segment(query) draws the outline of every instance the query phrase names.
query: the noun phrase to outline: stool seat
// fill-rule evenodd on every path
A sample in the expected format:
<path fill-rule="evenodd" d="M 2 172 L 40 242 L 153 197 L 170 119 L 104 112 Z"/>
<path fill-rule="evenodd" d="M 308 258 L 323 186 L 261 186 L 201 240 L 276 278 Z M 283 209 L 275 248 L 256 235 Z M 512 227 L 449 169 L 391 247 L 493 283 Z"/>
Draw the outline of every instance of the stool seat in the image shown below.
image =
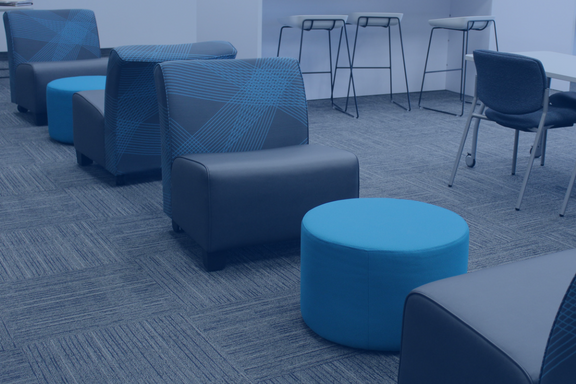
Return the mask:
<path fill-rule="evenodd" d="M 347 21 L 349 15 L 293 15 L 277 19 L 282 25 L 306 30 L 319 29 L 326 29 L 330 30 L 336 28 L 342 28 Z"/>
<path fill-rule="evenodd" d="M 433 19 L 429 20 L 429 24 L 433 27 L 446 29 L 463 31 L 470 30 L 481 30 L 487 27 L 490 21 L 494 21 L 496 17 L 492 16 L 466 16 L 462 17 L 453 17 L 447 18 Z"/>
<path fill-rule="evenodd" d="M 395 351 L 400 349 L 401 332 L 404 301 L 411 290 L 426 283 L 467 272 L 469 231 L 466 222 L 457 214 L 443 208 L 417 201 L 382 198 L 363 198 L 342 200 L 324 204 L 309 211 L 302 220 L 301 248 L 301 312 L 305 323 L 320 336 L 337 343 L 352 347 L 375 350 Z"/>
<path fill-rule="evenodd" d="M 73 109 L 72 96 L 77 92 L 91 90 L 105 90 L 106 76 L 78 76 L 53 80 L 46 86 L 46 99 L 48 122 L 48 129 L 50 137 L 55 140 L 65 143 L 73 144 Z"/>
<path fill-rule="evenodd" d="M 370 12 L 354 12 L 348 15 L 348 24 L 357 25 L 364 27 L 373 27 L 371 26 L 385 27 L 397 25 L 402 19 L 403 13 Z"/>

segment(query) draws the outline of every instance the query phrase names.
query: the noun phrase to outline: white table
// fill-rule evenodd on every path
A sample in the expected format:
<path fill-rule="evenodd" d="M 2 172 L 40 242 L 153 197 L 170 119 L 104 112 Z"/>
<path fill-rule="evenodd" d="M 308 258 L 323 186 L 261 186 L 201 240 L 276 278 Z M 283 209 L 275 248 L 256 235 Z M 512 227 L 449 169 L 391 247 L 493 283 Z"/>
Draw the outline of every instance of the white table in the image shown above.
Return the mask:
<path fill-rule="evenodd" d="M 545 70 L 547 77 L 560 80 L 563 80 L 576 83 L 576 57 L 575 55 L 546 51 L 528 51 L 526 52 L 513 52 L 513 53 L 537 59 L 541 61 Z M 474 62 L 472 54 L 466 55 L 466 60 Z"/>

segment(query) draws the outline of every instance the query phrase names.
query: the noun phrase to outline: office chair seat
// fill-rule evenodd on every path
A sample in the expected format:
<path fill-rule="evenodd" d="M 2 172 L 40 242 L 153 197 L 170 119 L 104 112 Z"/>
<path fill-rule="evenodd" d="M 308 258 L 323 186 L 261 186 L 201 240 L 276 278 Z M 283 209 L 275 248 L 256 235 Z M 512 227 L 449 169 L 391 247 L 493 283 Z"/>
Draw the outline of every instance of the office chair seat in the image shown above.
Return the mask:
<path fill-rule="evenodd" d="M 537 111 L 525 114 L 517 115 L 505 114 L 489 108 L 486 108 L 485 113 L 487 118 L 503 126 L 528 132 L 536 132 L 542 115 L 542 110 Z M 546 115 L 545 126 L 551 128 L 572 126 L 576 118 L 576 110 L 567 108 L 563 108 L 550 106 Z"/>

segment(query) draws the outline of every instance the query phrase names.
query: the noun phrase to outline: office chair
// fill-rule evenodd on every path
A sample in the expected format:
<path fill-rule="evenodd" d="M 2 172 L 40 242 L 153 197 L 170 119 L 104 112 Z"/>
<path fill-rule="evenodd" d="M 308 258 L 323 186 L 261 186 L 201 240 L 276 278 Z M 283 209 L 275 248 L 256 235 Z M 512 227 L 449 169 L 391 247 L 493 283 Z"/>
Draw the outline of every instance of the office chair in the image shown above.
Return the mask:
<path fill-rule="evenodd" d="M 576 121 L 576 110 L 568 108 L 562 108 L 549 105 L 549 83 L 542 64 L 539 60 L 519 55 L 485 50 L 476 50 L 473 55 L 477 73 L 475 93 L 471 111 L 467 119 L 448 186 L 452 187 L 470 127 L 474 119 L 473 138 L 471 151 L 466 157 L 466 163 L 468 167 L 474 167 L 476 163 L 476 151 L 479 125 L 481 120 L 489 120 L 515 131 L 512 164 L 512 176 L 516 171 L 519 131 L 536 133 L 528 166 L 515 208 L 519 211 L 525 190 L 539 146 L 541 150 L 541 165 L 545 165 L 546 133 L 549 128 L 571 127 Z"/>

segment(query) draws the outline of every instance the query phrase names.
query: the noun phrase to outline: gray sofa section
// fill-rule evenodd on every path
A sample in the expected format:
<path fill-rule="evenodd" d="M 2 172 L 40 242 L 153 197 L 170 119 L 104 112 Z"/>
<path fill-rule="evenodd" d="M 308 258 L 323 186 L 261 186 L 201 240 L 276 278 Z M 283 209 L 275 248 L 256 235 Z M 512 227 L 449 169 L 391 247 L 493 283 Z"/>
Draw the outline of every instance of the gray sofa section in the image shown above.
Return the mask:
<path fill-rule="evenodd" d="M 576 271 L 576 250 L 570 250 L 483 270 L 434 282 L 415 289 L 407 298 L 405 305 L 399 377 L 399 384 L 448 384 L 452 383 L 481 384 L 531 384 L 540 383 L 540 374 L 549 336 L 560 305 Z M 576 365 L 571 377 L 557 384 L 574 382 L 576 375 Z"/>

